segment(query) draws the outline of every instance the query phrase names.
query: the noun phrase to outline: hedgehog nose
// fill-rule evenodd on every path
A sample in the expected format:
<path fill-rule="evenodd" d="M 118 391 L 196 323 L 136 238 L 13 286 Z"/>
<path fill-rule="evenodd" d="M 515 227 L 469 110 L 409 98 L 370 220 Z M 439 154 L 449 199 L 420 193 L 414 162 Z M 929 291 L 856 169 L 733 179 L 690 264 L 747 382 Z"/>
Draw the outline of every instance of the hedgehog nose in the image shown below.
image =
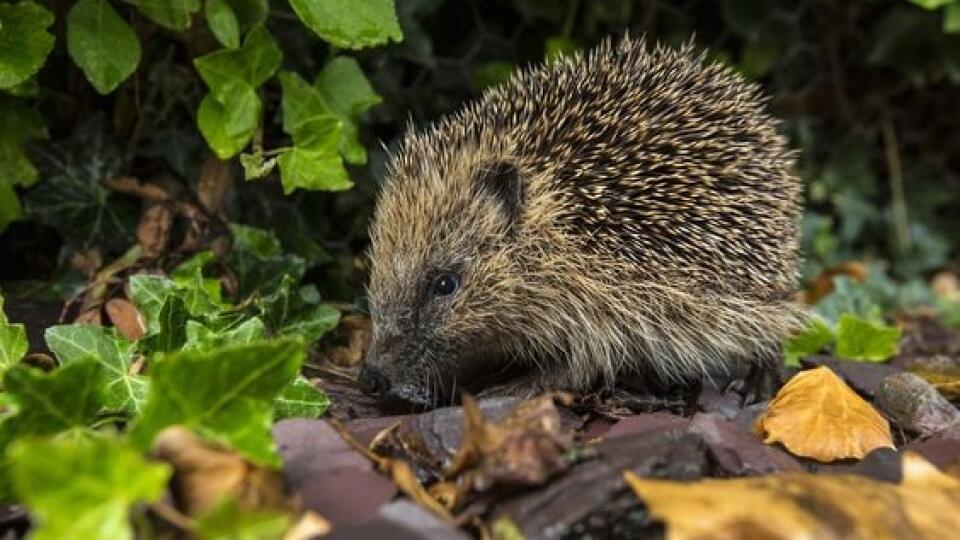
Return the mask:
<path fill-rule="evenodd" d="M 365 364 L 361 369 L 358 379 L 358 382 L 362 391 L 368 394 L 377 395 L 384 395 L 390 390 L 390 383 L 388 379 L 379 368 L 370 364 Z"/>

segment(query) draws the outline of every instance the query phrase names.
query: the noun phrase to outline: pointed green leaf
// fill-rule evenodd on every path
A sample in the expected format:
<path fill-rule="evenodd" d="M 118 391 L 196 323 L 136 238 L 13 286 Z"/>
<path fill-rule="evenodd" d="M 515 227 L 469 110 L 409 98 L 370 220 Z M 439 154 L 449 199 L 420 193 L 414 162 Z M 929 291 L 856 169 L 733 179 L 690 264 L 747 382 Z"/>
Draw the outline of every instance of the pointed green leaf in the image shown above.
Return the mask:
<path fill-rule="evenodd" d="M 317 388 L 302 376 L 298 377 L 284 388 L 281 394 L 274 402 L 274 416 L 276 420 L 294 417 L 317 418 L 325 412 L 329 405 L 329 400 L 326 394 Z"/>
<path fill-rule="evenodd" d="M 99 93 L 106 94 L 111 92 L 134 72 L 139 62 L 141 53 L 139 40 L 133 30 L 116 12 L 107 0 L 79 0 L 71 9 L 67 18 L 67 43 L 70 56 L 84 72 L 87 78 Z"/>
<path fill-rule="evenodd" d="M 152 383 L 144 413 L 130 432 L 131 439 L 142 448 L 149 448 L 157 433 L 169 425 L 184 425 L 201 435 L 233 448 L 255 463 L 278 467 L 280 463 L 270 432 L 273 401 L 287 384 L 295 378 L 305 357 L 302 341 L 290 339 L 268 341 L 208 351 L 187 351 L 162 358 L 151 366 Z"/>
<path fill-rule="evenodd" d="M 331 155 L 325 151 L 316 151 L 294 147 L 280 155 L 278 159 L 283 190 L 285 194 L 289 194 L 299 188 L 311 190 L 340 191 L 350 189 L 353 185 L 348 174 L 345 169 L 341 158 L 338 154 Z"/>
<path fill-rule="evenodd" d="M 844 314 L 839 319 L 836 330 L 837 339 L 836 354 L 839 358 L 850 360 L 858 360 L 878 362 L 889 358 L 897 353 L 901 329 L 866 320 L 850 314 Z"/>
<path fill-rule="evenodd" d="M 160 312 L 169 297 L 175 294 L 175 283 L 171 280 L 162 276 L 142 275 L 134 275 L 129 278 L 130 298 L 143 316 L 146 323 L 148 335 L 156 334 L 161 331 Z"/>
<path fill-rule="evenodd" d="M 808 327 L 798 334 L 789 339 L 784 348 L 784 352 L 786 359 L 786 365 L 795 367 L 800 365 L 800 358 L 816 354 L 833 341 L 834 336 L 832 331 L 823 320 L 816 318 L 811 321 Z"/>
<path fill-rule="evenodd" d="M 367 159 L 366 148 L 360 143 L 357 122 L 359 115 L 368 109 L 382 102 L 382 99 L 373 89 L 356 60 L 349 57 L 341 56 L 329 61 L 318 76 L 315 85 L 322 95 L 329 109 L 341 120 L 342 130 L 338 149 L 347 162 L 355 164 L 365 164 Z"/>
<path fill-rule="evenodd" d="M 46 129 L 42 117 L 36 109 L 26 106 L 25 101 L 10 99 L 0 99 L 0 116 L 4 120 L 0 125 L 0 184 L 4 184 L 8 187 L 17 185 L 28 187 L 34 184 L 38 178 L 38 172 L 36 168 L 27 157 L 22 147 L 23 142 L 32 139 L 46 138 Z"/>
<path fill-rule="evenodd" d="M 242 84 L 235 84 L 232 92 L 226 92 L 224 101 L 218 101 L 212 93 L 205 96 L 201 101 L 197 119 L 199 129 L 210 147 L 220 159 L 228 159 L 247 146 L 252 138 L 259 120 L 261 103 L 254 90 Z"/>
<path fill-rule="evenodd" d="M 91 437 L 54 440 L 25 439 L 12 444 L 9 452 L 16 492 L 21 500 L 28 505 L 36 521 L 29 537 L 36 540 L 57 540 L 69 538 L 84 538 L 110 540 L 132 540 L 133 534 L 130 523 L 130 508 L 136 503 L 156 501 L 164 494 L 171 472 L 170 465 L 147 461 L 140 452 L 115 438 Z"/>
<path fill-rule="evenodd" d="M 228 3 L 224 0 L 206 0 L 205 9 L 205 14 L 208 25 L 211 31 L 220 43 L 227 48 L 234 49 L 240 46 L 240 36 L 239 23 L 236 16 Z"/>
<path fill-rule="evenodd" d="M 3 379 L 5 389 L 17 403 L 17 413 L 5 420 L 4 425 L 10 432 L 19 435 L 33 434 L 38 435 L 49 435 L 79 427 L 85 427 L 92 423 L 103 406 L 100 366 L 93 361 L 79 361 L 58 368 L 48 373 L 21 363 L 9 369 Z"/>
<path fill-rule="evenodd" d="M 27 353 L 29 346 L 25 326 L 22 324 L 10 324 L 4 310 L 4 298 L 0 295 L 0 378 L 10 368 L 17 364 Z"/>
<path fill-rule="evenodd" d="M 269 79 L 279 68 L 282 58 L 282 53 L 272 36 L 261 24 L 250 31 L 239 49 L 222 49 L 195 59 L 194 63 L 202 78 L 217 98 L 222 100 L 225 94 L 232 90 L 231 84 L 239 81 L 252 88 L 257 88 Z"/>
<path fill-rule="evenodd" d="M 118 335 L 115 329 L 96 325 L 72 324 L 49 327 L 45 332 L 46 344 L 62 364 L 91 360 L 101 365 L 100 375 L 105 407 L 111 410 L 122 410 L 134 414 L 139 414 L 146 396 L 148 382 L 145 377 L 130 372 L 134 354 L 135 344 L 124 339 Z"/>
<path fill-rule="evenodd" d="M 269 5 L 267 0 L 225 0 L 238 20 L 241 32 L 246 32 L 253 27 L 257 25 L 265 22 L 269 14 Z"/>
<path fill-rule="evenodd" d="M 47 31 L 55 19 L 51 12 L 32 1 L 22 1 L 17 3 L 0 3 L 0 89 L 11 88 L 30 78 L 42 67 L 54 44 L 54 36 Z"/>
<path fill-rule="evenodd" d="M 254 510 L 246 509 L 239 506 L 234 499 L 230 498 L 219 504 L 209 512 L 200 516 L 197 522 L 197 537 L 201 540 L 271 540 L 284 537 L 284 534 L 290 526 L 291 517 L 287 513 L 262 509 Z"/>
<path fill-rule="evenodd" d="M 244 172 L 244 179 L 248 181 L 260 179 L 265 177 L 271 173 L 275 167 L 277 162 L 276 158 L 265 159 L 261 150 L 250 154 L 245 153 L 240 155 L 240 162 Z"/>
<path fill-rule="evenodd" d="M 231 345 L 245 344 L 260 340 L 266 337 L 266 328 L 262 320 L 256 317 L 252 317 L 236 325 L 223 329 L 215 330 L 195 321 L 188 321 L 186 328 L 186 342 L 182 350 L 189 350 L 204 351 Z"/>
<path fill-rule="evenodd" d="M 289 254 L 282 254 L 279 240 L 270 232 L 252 227 L 231 223 L 231 230 L 234 240 L 233 247 L 226 262 L 236 275 L 238 282 L 238 293 L 242 299 L 258 292 L 262 295 L 271 295 L 284 280 L 289 279 L 296 283 L 302 279 L 306 269 L 306 263 L 302 258 Z"/>
<path fill-rule="evenodd" d="M 200 9 L 200 0 L 123 0 L 126 2 L 136 6 L 145 16 L 161 26 L 174 30 L 186 30 L 191 24 L 191 15 Z"/>
<path fill-rule="evenodd" d="M 338 47 L 355 49 L 383 44 L 391 40 L 396 41 L 402 40 L 403 36 L 397 17 L 393 0 L 366 0 L 362 2 L 351 0 L 290 0 L 290 4 L 300 19 L 312 30 L 325 40 Z"/>
<path fill-rule="evenodd" d="M 157 315 L 158 327 L 159 329 L 157 333 L 146 338 L 141 341 L 141 350 L 151 353 L 160 352 L 171 352 L 179 350 L 186 341 L 186 324 L 189 317 L 189 312 L 183 298 L 177 294 L 173 294 L 166 298 Z"/>

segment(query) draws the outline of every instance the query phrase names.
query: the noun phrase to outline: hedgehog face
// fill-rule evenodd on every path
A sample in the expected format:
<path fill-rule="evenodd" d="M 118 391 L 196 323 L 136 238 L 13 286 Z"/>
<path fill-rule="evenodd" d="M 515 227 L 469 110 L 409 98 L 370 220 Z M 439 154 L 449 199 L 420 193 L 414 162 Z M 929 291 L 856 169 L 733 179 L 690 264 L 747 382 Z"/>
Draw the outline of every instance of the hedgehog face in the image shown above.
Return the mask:
<path fill-rule="evenodd" d="M 372 230 L 371 273 L 368 291 L 374 333 L 361 377 L 362 387 L 381 396 L 427 406 L 452 397 L 452 390 L 468 375 L 467 367 L 478 367 L 478 356 L 495 355 L 501 346 L 492 339 L 505 333 L 498 325 L 498 312 L 517 284 L 510 239 L 519 223 L 522 185 L 518 169 L 507 162 L 497 161 L 466 167 L 460 165 L 440 171 L 421 171 L 419 178 L 392 178 L 379 201 Z"/>

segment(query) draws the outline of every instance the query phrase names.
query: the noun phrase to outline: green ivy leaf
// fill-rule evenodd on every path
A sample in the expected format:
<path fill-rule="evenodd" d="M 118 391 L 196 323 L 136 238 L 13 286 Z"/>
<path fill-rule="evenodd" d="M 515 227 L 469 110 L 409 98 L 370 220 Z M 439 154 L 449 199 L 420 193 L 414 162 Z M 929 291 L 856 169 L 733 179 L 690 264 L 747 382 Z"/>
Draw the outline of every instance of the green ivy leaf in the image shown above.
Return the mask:
<path fill-rule="evenodd" d="M 954 0 L 954 2 L 946 6 L 943 16 L 943 29 L 944 33 L 953 34 L 960 33 L 960 2 Z"/>
<path fill-rule="evenodd" d="M 265 159 L 261 150 L 253 153 L 240 155 L 240 162 L 244 172 L 244 179 L 248 181 L 260 179 L 265 177 L 271 173 L 276 166 L 276 158 Z"/>
<path fill-rule="evenodd" d="M 135 241 L 134 232 L 139 216 L 139 204 L 114 196 L 100 181 L 116 177 L 120 172 L 122 161 L 119 148 L 110 136 L 105 118 L 99 114 L 78 128 L 69 139 L 35 149 L 32 156 L 44 180 L 24 195 L 23 200 L 27 215 L 56 229 L 71 246 L 84 248 L 94 246 L 108 250 L 123 250 Z"/>
<path fill-rule="evenodd" d="M 888 326 L 863 319 L 851 314 L 844 314 L 839 319 L 836 330 L 837 339 L 836 354 L 839 358 L 851 360 L 858 360 L 878 362 L 889 358 L 898 352 L 898 345 L 901 332 L 899 328 Z"/>
<path fill-rule="evenodd" d="M 341 157 L 335 154 L 331 155 L 325 151 L 316 151 L 294 147 L 280 155 L 278 159 L 283 190 L 285 194 L 289 194 L 299 188 L 310 190 L 341 191 L 350 189 L 353 185 L 344 167 Z"/>
<path fill-rule="evenodd" d="M 178 294 L 172 294 L 166 298 L 157 315 L 158 331 L 141 341 L 142 350 L 148 352 L 171 352 L 179 350 L 186 341 L 186 324 L 189 317 L 189 311 L 185 302 Z"/>
<path fill-rule="evenodd" d="M 317 388 L 302 376 L 298 376 L 295 380 L 286 386 L 274 403 L 274 416 L 276 420 L 295 417 L 317 418 L 325 412 L 329 405 L 329 400 L 326 394 Z"/>
<path fill-rule="evenodd" d="M 15 488 L 20 499 L 28 505 L 37 522 L 29 537 L 36 540 L 57 540 L 67 538 L 94 538 L 108 540 L 132 540 L 133 534 L 130 524 L 130 507 L 137 503 L 155 501 L 164 495 L 171 472 L 170 465 L 148 461 L 126 443 L 114 438 L 92 437 L 55 440 L 28 439 L 15 442 L 9 450 Z"/>
<path fill-rule="evenodd" d="M 21 145 L 25 140 L 46 138 L 46 130 L 42 117 L 35 108 L 27 107 L 23 101 L 11 99 L 0 99 L 0 117 L 4 118 L 0 126 L 0 184 L 17 185 L 28 187 L 34 184 L 38 178 L 38 171 L 27 157 Z"/>
<path fill-rule="evenodd" d="M 219 50 L 194 60 L 198 72 L 211 91 L 201 102 L 198 113 L 198 125 L 209 145 L 222 160 L 232 157 L 249 143 L 259 120 L 261 104 L 255 90 L 273 75 L 279 67 L 283 55 L 269 33 L 261 24 L 251 29 L 241 48 Z"/>
<path fill-rule="evenodd" d="M 54 16 L 50 11 L 31 1 L 22 1 L 16 4 L 0 3 L 0 89 L 11 88 L 25 81 L 35 74 L 43 65 L 54 44 L 54 36 L 46 31 L 54 21 Z"/>
<path fill-rule="evenodd" d="M 801 358 L 819 353 L 824 347 L 833 342 L 834 336 L 832 331 L 828 325 L 822 320 L 818 318 L 814 318 L 808 326 L 803 331 L 789 339 L 785 345 L 784 350 L 787 365 L 796 367 L 800 365 L 799 360 Z"/>
<path fill-rule="evenodd" d="M 4 298 L 0 295 L 0 378 L 9 369 L 18 363 L 28 351 L 29 347 L 25 326 L 22 324 L 10 324 L 4 310 Z"/>
<path fill-rule="evenodd" d="M 227 4 L 230 6 L 238 21 L 241 32 L 245 32 L 257 25 L 266 22 L 269 12 L 269 5 L 267 0 L 226 0 Z"/>
<path fill-rule="evenodd" d="M 241 83 L 256 89 L 269 79 L 279 68 L 282 58 L 282 53 L 272 36 L 262 25 L 258 25 L 249 32 L 240 48 L 219 50 L 195 59 L 194 63 L 201 77 L 217 98 L 222 100 L 225 94 L 233 91 L 232 84 Z"/>
<path fill-rule="evenodd" d="M 160 276 L 139 274 L 131 276 L 128 281 L 130 292 L 130 298 L 143 316 L 147 327 L 148 336 L 161 332 L 161 326 L 159 314 L 164 304 L 170 296 L 175 293 L 175 283 L 170 279 Z"/>
<path fill-rule="evenodd" d="M 271 341 L 235 346 L 209 351 L 185 351 L 161 359 L 151 366 L 152 383 L 144 413 L 130 431 L 131 438 L 140 448 L 147 449 L 161 430 L 170 425 L 183 425 L 195 430 L 202 436 L 227 445 L 257 464 L 276 467 L 281 464 L 270 433 L 273 401 L 287 384 L 295 378 L 305 357 L 305 348 L 300 340 L 279 339 Z"/>
<path fill-rule="evenodd" d="M 78 324 L 52 326 L 46 329 L 45 338 L 47 345 L 62 364 L 67 364 L 91 360 L 101 365 L 99 385 L 103 388 L 103 398 L 105 407 L 111 410 L 123 410 L 135 415 L 139 414 L 146 396 L 148 385 L 147 379 L 141 375 L 131 374 L 135 344 L 124 339 L 118 335 L 115 329 L 96 325 Z"/>
<path fill-rule="evenodd" d="M 198 112 L 198 127 L 209 145 L 220 159 L 228 159 L 244 148 L 251 140 L 259 120 L 261 103 L 254 90 L 246 85 L 234 85 L 234 91 L 226 93 L 224 101 L 218 101 L 213 94 L 209 94 L 202 99 Z"/>
<path fill-rule="evenodd" d="M 362 2 L 356 2 L 352 0 L 290 0 L 290 4 L 299 18 L 312 30 L 325 40 L 338 47 L 355 49 L 384 44 L 391 40 L 399 42 L 403 36 L 397 17 L 393 0 L 369 0 Z"/>
<path fill-rule="evenodd" d="M 13 398 L 17 404 L 17 414 L 6 419 L 3 425 L 6 432 L 18 435 L 50 435 L 76 428 L 85 427 L 92 423 L 103 406 L 100 366 L 92 361 L 78 361 L 60 367 L 48 373 L 21 363 L 9 369 L 3 378 L 4 388 Z"/>
<path fill-rule="evenodd" d="M 224 0 L 206 0 L 205 9 L 205 14 L 208 25 L 211 31 L 219 42 L 224 46 L 231 49 L 239 48 L 240 42 L 240 36 L 239 23 L 236 16 L 228 3 Z"/>
<path fill-rule="evenodd" d="M 191 14 L 197 12 L 200 8 L 200 0 L 123 0 L 128 3 L 136 6 L 148 18 L 159 25 L 169 29 L 181 31 L 187 29 L 191 22 Z"/>
<path fill-rule="evenodd" d="M 303 259 L 291 254 L 283 254 L 279 240 L 270 232 L 252 227 L 236 224 L 230 224 L 234 242 L 226 264 L 234 271 L 238 281 L 238 293 L 241 298 L 246 298 L 258 291 L 262 295 L 268 295 L 274 292 L 286 278 L 298 283 L 306 272 L 306 264 Z"/>
<path fill-rule="evenodd" d="M 17 193 L 11 184 L 1 179 L 0 180 L 0 232 L 6 229 L 9 224 L 22 218 L 24 214 Z"/>
<path fill-rule="evenodd" d="M 265 510 L 250 510 L 242 508 L 231 498 L 217 505 L 209 512 L 200 516 L 197 522 L 197 536 L 202 540 L 270 540 L 283 537 L 290 525 L 290 515 L 285 513 Z"/>
<path fill-rule="evenodd" d="M 67 45 L 70 56 L 84 72 L 87 78 L 99 93 L 106 94 L 111 92 L 134 72 L 139 62 L 141 54 L 140 43 L 133 29 L 120 17 L 107 0 L 79 0 L 70 10 L 67 17 Z"/>
<path fill-rule="evenodd" d="M 339 322 L 340 312 L 331 306 L 320 303 L 320 298 L 315 286 L 309 285 L 295 289 L 296 283 L 291 277 L 285 275 L 279 287 L 272 293 L 257 300 L 256 305 L 268 327 L 274 334 L 300 336 L 307 345 L 311 345 L 328 332 L 335 328 Z"/>
<path fill-rule="evenodd" d="M 368 109 L 382 102 L 382 98 L 375 92 L 355 59 L 348 57 L 340 56 L 328 62 L 316 79 L 315 86 L 321 94 L 330 111 L 340 119 L 342 126 L 338 149 L 347 162 L 360 165 L 365 164 L 367 160 L 366 148 L 360 143 L 357 122 L 359 116 Z"/>
<path fill-rule="evenodd" d="M 914 4 L 928 10 L 934 10 L 938 9 L 943 6 L 953 3 L 956 0 L 909 0 Z"/>
<path fill-rule="evenodd" d="M 237 345 L 250 343 L 266 338 L 267 330 L 262 320 L 256 317 L 252 317 L 236 324 L 222 329 L 212 329 L 196 321 L 188 321 L 186 327 L 186 342 L 182 350 L 194 350 L 198 351 L 209 350 L 230 345 Z"/>

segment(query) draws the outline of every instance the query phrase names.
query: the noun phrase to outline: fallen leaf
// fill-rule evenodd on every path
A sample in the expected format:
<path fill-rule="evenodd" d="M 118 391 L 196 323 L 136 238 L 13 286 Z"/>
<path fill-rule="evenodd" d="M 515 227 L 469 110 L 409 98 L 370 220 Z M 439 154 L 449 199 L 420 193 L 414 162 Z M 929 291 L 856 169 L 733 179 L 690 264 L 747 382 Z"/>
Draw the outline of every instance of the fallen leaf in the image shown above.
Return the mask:
<path fill-rule="evenodd" d="M 869 269 L 864 263 L 856 261 L 851 261 L 840 264 L 825 271 L 821 274 L 813 279 L 810 285 L 803 295 L 803 301 L 810 305 L 816 304 L 819 300 L 828 295 L 834 290 L 834 283 L 833 278 L 837 276 L 848 276 L 857 282 L 863 282 L 868 277 Z"/>
<path fill-rule="evenodd" d="M 571 431 L 564 426 L 554 402 L 555 395 L 548 394 L 530 400 L 521 402 L 502 419 L 495 422 L 488 421 L 472 398 L 464 395 L 463 404 L 466 433 L 463 444 L 445 471 L 445 476 L 451 478 L 467 472 L 466 478 L 461 478 L 461 485 L 468 485 L 477 491 L 485 491 L 496 484 L 520 486 L 535 486 L 544 484 L 549 478 L 566 469 L 568 462 L 565 454 L 574 445 Z"/>
<path fill-rule="evenodd" d="M 334 345 L 326 349 L 323 354 L 333 365 L 344 366 L 352 366 L 357 364 L 363 359 L 372 336 L 372 325 L 370 317 L 354 315 L 345 315 L 341 319 L 330 340 Z"/>
<path fill-rule="evenodd" d="M 283 540 L 311 540 L 318 536 L 322 536 L 328 534 L 332 528 L 330 522 L 320 515 L 311 511 L 306 511 L 300 518 L 284 535 Z"/>
<path fill-rule="evenodd" d="M 126 299 L 115 298 L 108 301 L 105 306 L 108 317 L 115 327 L 120 335 L 131 341 L 135 341 L 146 335 L 146 326 L 142 316 L 134 305 Z"/>
<path fill-rule="evenodd" d="M 188 515 L 195 516 L 211 511 L 224 500 L 232 497 L 243 509 L 286 509 L 288 504 L 280 474 L 275 471 L 253 465 L 238 454 L 213 443 L 202 440 L 185 427 L 173 426 L 163 430 L 156 438 L 152 454 L 157 458 L 169 462 L 174 468 L 172 487 L 176 499 L 182 511 Z"/>
<path fill-rule="evenodd" d="M 955 273 L 946 270 L 936 273 L 931 280 L 931 288 L 937 297 L 949 301 L 960 302 L 960 277 Z"/>
<path fill-rule="evenodd" d="M 630 471 L 623 473 L 626 481 L 645 504 L 653 517 L 664 522 L 668 540 L 736 538 L 765 539 L 821 538 L 828 539 L 854 538 L 891 540 L 903 538 L 942 539 L 946 531 L 960 531 L 960 481 L 941 472 L 917 455 L 908 452 L 903 459 L 903 483 L 893 484 L 850 475 L 815 475 L 807 473 L 791 473 L 751 478 L 723 480 L 711 479 L 693 483 L 643 479 Z"/>
<path fill-rule="evenodd" d="M 829 368 L 821 367 L 797 373 L 777 394 L 767 409 L 754 424 L 754 432 L 768 444 L 780 442 L 793 454 L 826 462 L 847 458 L 861 459 L 873 449 L 881 447 L 894 447 L 888 423 L 875 409 L 852 390 Z"/>
<path fill-rule="evenodd" d="M 200 170 L 197 188 L 197 197 L 204 209 L 212 215 L 222 215 L 225 202 L 233 181 L 233 170 L 231 161 L 220 161 L 212 152 L 203 163 Z"/>
<path fill-rule="evenodd" d="M 160 203 L 151 205 L 143 211 L 137 226 L 137 238 L 144 257 L 156 257 L 163 253 L 169 244 L 173 225 L 173 211 L 168 204 Z"/>
<path fill-rule="evenodd" d="M 70 255 L 70 267 L 79 272 L 88 278 L 92 278 L 101 267 L 103 263 L 101 254 L 99 250 L 95 248 L 84 250 L 75 250 Z"/>

